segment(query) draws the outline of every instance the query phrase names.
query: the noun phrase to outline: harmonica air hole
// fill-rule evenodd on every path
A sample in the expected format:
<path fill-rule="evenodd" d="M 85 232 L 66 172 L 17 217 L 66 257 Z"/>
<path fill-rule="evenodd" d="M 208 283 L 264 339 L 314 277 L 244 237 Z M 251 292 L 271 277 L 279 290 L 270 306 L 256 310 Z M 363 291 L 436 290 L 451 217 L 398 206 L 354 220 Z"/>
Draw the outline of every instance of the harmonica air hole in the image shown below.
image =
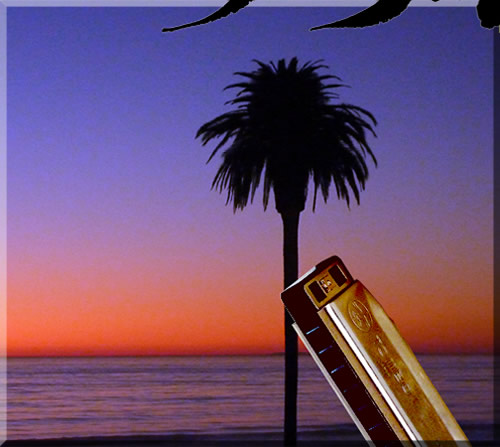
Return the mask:
<path fill-rule="evenodd" d="M 332 369 L 331 374 L 333 374 L 345 366 L 345 364 L 343 364 L 333 370 Z"/>
<path fill-rule="evenodd" d="M 342 272 L 338 265 L 335 265 L 335 266 L 328 270 L 328 272 L 339 287 L 343 285 L 347 280 L 345 276 Z"/>
<path fill-rule="evenodd" d="M 333 347 L 333 345 L 331 345 L 327 347 L 320 351 L 319 352 L 318 354 L 322 355 L 320 354 L 322 354 Z"/>
<path fill-rule="evenodd" d="M 362 411 L 364 408 L 368 407 L 369 404 L 365 404 L 361 406 L 356 409 L 356 412 Z"/>
<path fill-rule="evenodd" d="M 359 385 L 358 383 L 354 383 L 350 385 L 343 390 L 343 392 L 344 394 L 359 387 Z"/>
<path fill-rule="evenodd" d="M 372 431 L 370 430 L 374 429 L 379 426 L 384 424 L 385 423 L 381 422 L 377 424 L 368 429 L 368 431 Z"/>
<path fill-rule="evenodd" d="M 312 329 L 307 332 L 306 331 L 306 335 L 308 335 L 315 331 L 315 330 L 319 329 L 319 326 L 316 327 Z"/>
<path fill-rule="evenodd" d="M 312 282 L 309 286 L 309 288 L 311 292 L 318 301 L 322 301 L 327 296 L 325 292 L 320 285 L 316 282 Z"/>

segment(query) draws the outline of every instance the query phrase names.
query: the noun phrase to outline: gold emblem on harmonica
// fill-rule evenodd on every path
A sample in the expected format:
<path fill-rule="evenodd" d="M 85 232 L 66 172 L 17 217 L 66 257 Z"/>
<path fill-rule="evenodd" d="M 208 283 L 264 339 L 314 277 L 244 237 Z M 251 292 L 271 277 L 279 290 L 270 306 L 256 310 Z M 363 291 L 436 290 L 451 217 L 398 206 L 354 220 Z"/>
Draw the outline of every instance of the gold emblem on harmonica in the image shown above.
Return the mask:
<path fill-rule="evenodd" d="M 351 300 L 348 305 L 348 312 L 352 322 L 353 322 L 358 329 L 364 332 L 367 332 L 371 329 L 373 322 L 371 315 L 367 308 L 363 304 L 363 303 L 357 300 Z"/>

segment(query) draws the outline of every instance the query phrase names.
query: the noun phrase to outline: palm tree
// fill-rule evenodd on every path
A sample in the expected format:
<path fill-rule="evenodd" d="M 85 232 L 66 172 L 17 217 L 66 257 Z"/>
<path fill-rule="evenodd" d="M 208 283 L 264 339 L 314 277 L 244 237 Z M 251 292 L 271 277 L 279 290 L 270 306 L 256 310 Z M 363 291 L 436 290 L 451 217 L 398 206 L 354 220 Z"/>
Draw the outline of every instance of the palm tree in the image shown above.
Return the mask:
<path fill-rule="evenodd" d="M 360 107 L 347 104 L 331 104 L 330 100 L 339 96 L 330 90 L 343 86 L 337 76 L 317 74 L 320 68 L 329 68 L 319 61 L 306 63 L 300 67 L 295 57 L 287 64 L 283 58 L 275 65 L 272 61 L 268 64 L 255 60 L 259 67 L 251 72 L 235 72 L 246 80 L 225 87 L 240 89 L 236 97 L 225 104 L 236 105 L 236 109 L 223 114 L 202 125 L 197 133 L 204 145 L 215 138 L 221 138 L 207 162 L 223 147 L 222 162 L 211 186 L 220 192 L 227 190 L 227 204 L 232 202 L 234 212 L 245 207 L 253 198 L 263 176 L 263 205 L 267 209 L 271 188 L 274 193 L 276 209 L 281 216 L 283 225 L 284 288 L 288 287 L 298 277 L 298 229 L 300 212 L 304 211 L 310 177 L 314 186 L 313 212 L 316 205 L 317 193 L 319 188 L 326 204 L 332 182 L 335 186 L 338 198 L 345 200 L 349 208 L 351 191 L 359 204 L 360 191 L 364 189 L 368 171 L 365 159 L 368 153 L 376 164 L 376 160 L 366 140 L 366 130 L 375 135 L 372 125 L 377 125 L 374 116 Z M 298 348 L 296 334 L 292 327 L 292 319 L 285 310 L 285 445 L 296 444 L 297 358 Z"/>

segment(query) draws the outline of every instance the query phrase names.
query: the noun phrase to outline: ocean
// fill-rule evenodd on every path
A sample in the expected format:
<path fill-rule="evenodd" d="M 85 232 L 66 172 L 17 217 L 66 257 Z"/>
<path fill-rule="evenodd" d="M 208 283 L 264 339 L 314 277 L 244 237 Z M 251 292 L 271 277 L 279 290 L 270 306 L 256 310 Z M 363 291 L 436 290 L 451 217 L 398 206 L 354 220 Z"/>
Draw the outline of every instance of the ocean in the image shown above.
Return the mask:
<path fill-rule="evenodd" d="M 203 436 L 227 439 L 246 436 L 264 439 L 280 439 L 283 417 L 283 355 L 262 356 L 150 357 L 34 358 L 8 358 L 7 383 L 7 432 L 9 440 L 29 439 L 132 436 L 136 437 L 167 436 Z M 486 441 L 493 439 L 493 358 L 489 356 L 460 356 L 418 355 L 420 362 L 470 440 Z M 299 438 L 362 439 L 357 429 L 308 354 L 299 356 L 298 432 Z"/>

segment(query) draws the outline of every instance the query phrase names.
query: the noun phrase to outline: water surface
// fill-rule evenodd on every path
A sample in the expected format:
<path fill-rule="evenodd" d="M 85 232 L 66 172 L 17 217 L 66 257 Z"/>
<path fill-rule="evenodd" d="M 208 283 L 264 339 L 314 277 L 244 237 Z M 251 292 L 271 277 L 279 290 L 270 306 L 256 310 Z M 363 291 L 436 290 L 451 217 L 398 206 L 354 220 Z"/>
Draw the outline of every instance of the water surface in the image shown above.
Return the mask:
<path fill-rule="evenodd" d="M 8 385 L 7 389 L 8 409 L 8 439 L 133 435 L 228 435 L 279 433 L 282 427 L 283 375 L 283 356 L 166 357 L 29 358 L 8 359 Z M 450 356 L 425 355 L 417 357 L 468 437 L 473 440 L 492 440 L 493 406 L 493 358 L 488 356 Z M 300 355 L 298 413 L 299 433 L 304 434 L 337 428 L 341 428 L 346 436 L 359 440 L 359 433 L 319 370 L 308 355 Z"/>

